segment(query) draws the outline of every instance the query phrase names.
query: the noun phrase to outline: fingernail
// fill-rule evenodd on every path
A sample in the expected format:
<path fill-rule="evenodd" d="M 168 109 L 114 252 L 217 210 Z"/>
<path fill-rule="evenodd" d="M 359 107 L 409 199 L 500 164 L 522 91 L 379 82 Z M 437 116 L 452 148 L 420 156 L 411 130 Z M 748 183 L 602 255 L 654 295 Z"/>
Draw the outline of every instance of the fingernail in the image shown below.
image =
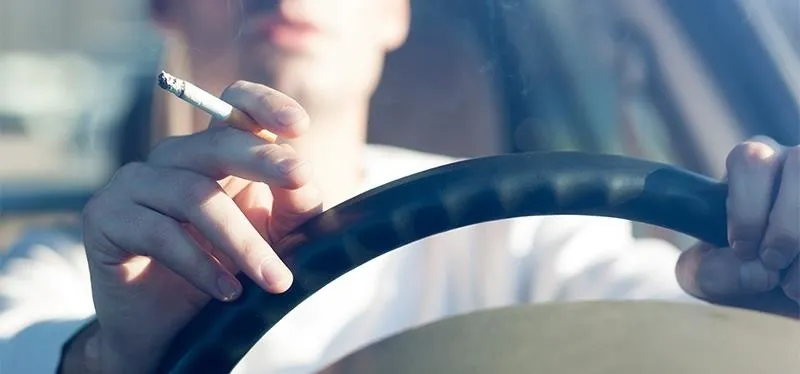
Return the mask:
<path fill-rule="evenodd" d="M 743 264 L 740 269 L 741 285 L 746 290 L 760 292 L 768 291 L 778 285 L 779 278 L 777 272 L 766 269 L 760 261 L 752 261 Z"/>
<path fill-rule="evenodd" d="M 282 292 L 289 288 L 293 280 L 293 277 L 290 271 L 283 263 L 272 261 L 265 261 L 261 266 L 261 273 L 271 292 Z"/>
<path fill-rule="evenodd" d="M 766 267 L 771 269 L 780 270 L 785 268 L 790 265 L 791 260 L 786 257 L 782 252 L 774 248 L 766 248 L 761 255 L 761 259 Z"/>
<path fill-rule="evenodd" d="M 241 286 L 236 279 L 229 275 L 226 274 L 219 277 L 217 281 L 217 285 L 221 296 L 223 301 L 230 301 L 234 300 L 238 297 L 241 292 Z"/>
<path fill-rule="evenodd" d="M 306 114 L 301 110 L 297 108 L 293 107 L 287 107 L 279 110 L 275 112 L 275 117 L 279 124 L 286 127 L 292 126 L 297 124 L 305 120 Z"/>

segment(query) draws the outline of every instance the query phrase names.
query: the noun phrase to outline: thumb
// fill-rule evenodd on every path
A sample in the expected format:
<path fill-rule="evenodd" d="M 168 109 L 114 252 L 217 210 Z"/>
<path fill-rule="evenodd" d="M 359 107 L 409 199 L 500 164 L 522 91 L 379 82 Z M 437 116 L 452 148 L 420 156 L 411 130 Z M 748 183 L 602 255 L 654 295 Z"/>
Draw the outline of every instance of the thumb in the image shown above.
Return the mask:
<path fill-rule="evenodd" d="M 745 272 L 744 268 L 745 264 L 730 250 L 717 249 L 707 243 L 699 243 L 681 254 L 676 266 L 676 275 L 679 285 L 689 294 L 702 299 L 714 299 L 756 292 L 747 290 L 742 281 Z M 760 280 L 766 281 L 768 277 L 765 273 L 760 275 Z M 777 278 L 773 283 L 777 285 Z"/>
<path fill-rule="evenodd" d="M 779 281 L 777 274 L 765 273 L 761 272 L 763 268 L 759 261 L 743 261 L 729 248 L 715 248 L 711 245 L 704 243 L 699 243 L 681 254 L 676 266 L 676 276 L 679 284 L 685 292 L 699 299 L 712 303 L 725 306 L 744 308 L 787 316 L 798 316 L 798 304 L 784 295 L 781 289 L 777 285 Z"/>

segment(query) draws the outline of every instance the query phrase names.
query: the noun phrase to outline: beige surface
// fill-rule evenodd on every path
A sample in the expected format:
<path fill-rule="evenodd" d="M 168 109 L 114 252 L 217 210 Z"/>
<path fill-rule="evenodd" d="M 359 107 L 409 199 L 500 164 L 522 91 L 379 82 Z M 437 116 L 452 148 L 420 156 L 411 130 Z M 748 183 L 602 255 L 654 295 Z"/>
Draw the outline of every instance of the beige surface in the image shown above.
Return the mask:
<path fill-rule="evenodd" d="M 800 323 L 787 319 L 738 310 L 701 305 L 676 304 L 660 302 L 586 302 L 580 303 L 514 307 L 456 317 L 406 332 L 375 344 L 346 358 L 321 373 L 327 374 L 394 373 L 480 373 L 605 374 L 639 373 L 658 374 L 715 374 L 784 373 L 797 372 L 800 367 Z"/>
<path fill-rule="evenodd" d="M 76 225 L 79 220 L 79 214 L 75 213 L 49 213 L 45 214 L 37 214 L 6 216 L 0 215 L 0 255 L 6 252 L 9 247 L 15 243 L 26 229 L 30 227 L 52 227 L 56 225 Z"/>
<path fill-rule="evenodd" d="M 64 149 L 44 145 L 39 142 L 22 137 L 8 136 L 0 136 L 0 159 L 4 160 L 0 165 L 0 195 L 10 189 L 20 190 L 20 185 L 34 193 L 39 189 L 44 190 L 63 188 L 71 188 L 97 185 L 103 178 L 107 178 L 107 161 L 99 154 L 90 156 L 73 154 Z M 50 212 L 42 212 L 38 214 L 19 215 L 6 213 L 0 205 L 0 253 L 4 253 L 8 246 L 15 241 L 25 228 L 31 226 L 49 226 L 63 222 L 74 222 L 76 215 Z"/>
<path fill-rule="evenodd" d="M 3 161 L 0 165 L 0 187 L 5 183 L 11 183 L 28 182 L 32 180 L 39 180 L 56 181 L 67 186 L 90 184 L 108 176 L 110 155 L 100 153 L 89 155 L 80 155 L 63 148 L 65 145 L 52 145 L 21 137 L 5 136 L 0 136 L 0 157 Z"/>

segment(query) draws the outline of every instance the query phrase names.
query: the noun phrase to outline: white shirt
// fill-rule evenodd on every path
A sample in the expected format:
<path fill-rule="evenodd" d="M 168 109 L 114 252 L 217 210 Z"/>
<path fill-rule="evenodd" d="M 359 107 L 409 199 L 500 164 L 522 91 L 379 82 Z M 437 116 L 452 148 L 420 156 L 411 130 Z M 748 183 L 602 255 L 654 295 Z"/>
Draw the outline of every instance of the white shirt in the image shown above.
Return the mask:
<path fill-rule="evenodd" d="M 364 346 L 412 327 L 455 315 L 492 307 L 559 300 L 616 299 L 665 299 L 690 302 L 694 300 L 680 289 L 673 273 L 679 251 L 668 243 L 650 239 L 633 239 L 629 221 L 599 217 L 560 216 L 556 217 L 528 217 L 485 223 L 455 230 L 413 243 L 368 263 L 334 281 L 300 305 L 268 332 L 235 369 L 236 374 L 263 373 L 311 373 Z M 94 314 L 86 261 L 79 235 L 52 229 L 31 229 L 0 263 L 0 373 L 53 373 L 57 365 L 62 344 Z M 370 145 L 366 154 L 366 190 L 414 173 L 454 161 L 449 158 L 390 147 Z"/>

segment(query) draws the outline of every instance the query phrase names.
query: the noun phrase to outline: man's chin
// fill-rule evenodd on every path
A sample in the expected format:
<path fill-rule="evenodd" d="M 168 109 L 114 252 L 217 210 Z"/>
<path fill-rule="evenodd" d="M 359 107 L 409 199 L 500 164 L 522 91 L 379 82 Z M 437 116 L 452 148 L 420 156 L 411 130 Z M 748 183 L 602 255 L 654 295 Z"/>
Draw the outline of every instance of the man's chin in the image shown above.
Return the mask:
<path fill-rule="evenodd" d="M 262 84 L 291 95 L 295 94 L 296 86 L 309 79 L 310 72 L 315 71 L 315 56 L 309 52 L 288 50 L 266 45 L 261 45 L 242 55 L 243 59 L 240 63 L 240 79 Z"/>
<path fill-rule="evenodd" d="M 315 55 L 311 51 L 305 50 L 284 49 L 268 44 L 261 44 L 248 49 L 243 52 L 241 56 L 241 66 L 244 72 L 256 73 L 249 75 L 270 76 L 282 76 L 289 72 L 306 68 L 315 59 Z"/>
<path fill-rule="evenodd" d="M 299 69 L 307 69 L 311 65 L 321 58 L 321 48 L 310 45 L 293 45 L 289 47 L 265 41 L 260 41 L 257 43 L 248 43 L 240 53 L 242 66 L 248 70 L 247 67 L 256 68 L 279 75 L 283 72 Z"/>

